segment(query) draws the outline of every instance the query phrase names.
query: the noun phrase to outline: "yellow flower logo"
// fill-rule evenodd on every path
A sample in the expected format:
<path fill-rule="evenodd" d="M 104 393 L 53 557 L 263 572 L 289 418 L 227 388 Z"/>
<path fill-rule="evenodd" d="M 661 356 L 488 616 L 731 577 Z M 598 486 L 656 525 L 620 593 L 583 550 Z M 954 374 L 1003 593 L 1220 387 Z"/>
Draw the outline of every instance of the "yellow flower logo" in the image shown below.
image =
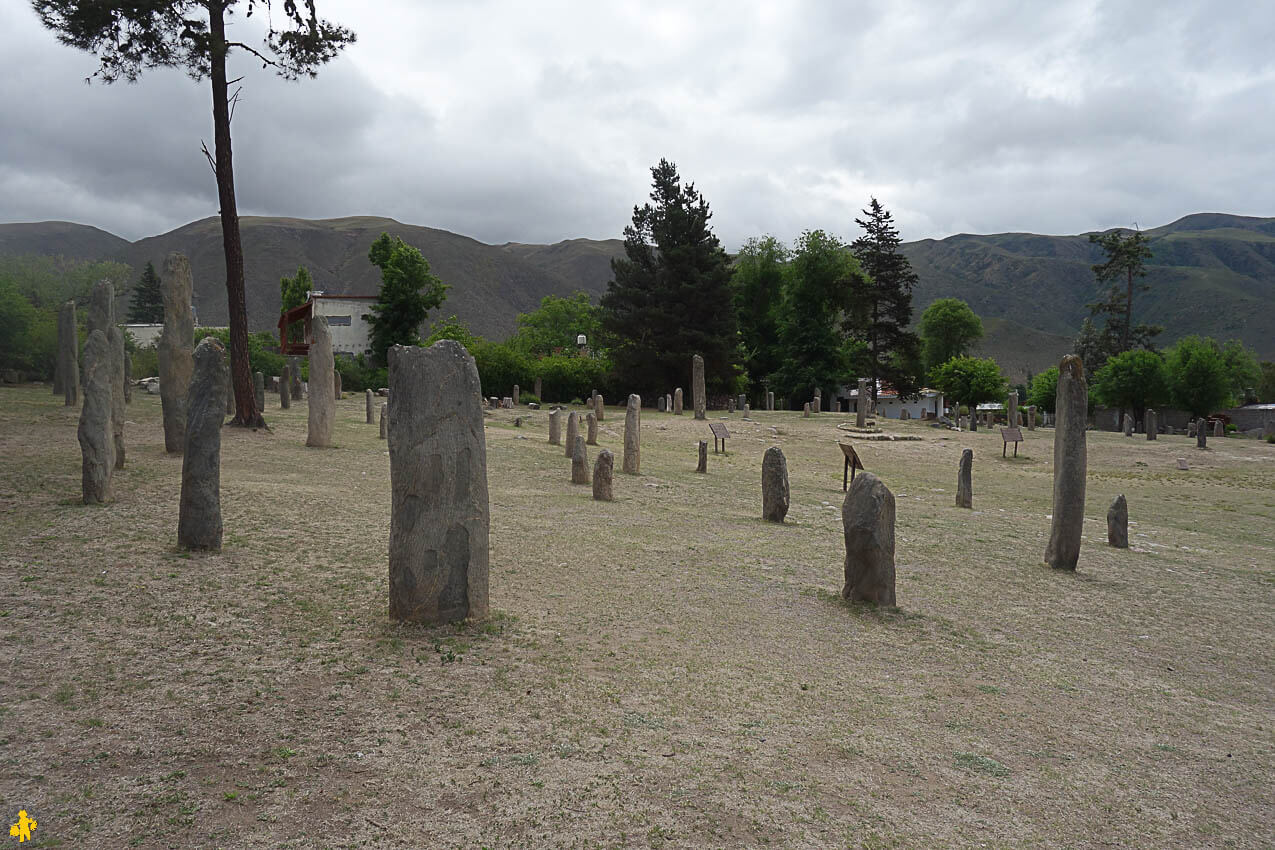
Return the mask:
<path fill-rule="evenodd" d="M 20 844 L 32 838 L 31 833 L 37 826 L 37 821 L 33 818 L 29 817 L 26 810 L 20 810 L 17 822 L 11 825 L 9 833 L 11 837 L 17 837 Z"/>

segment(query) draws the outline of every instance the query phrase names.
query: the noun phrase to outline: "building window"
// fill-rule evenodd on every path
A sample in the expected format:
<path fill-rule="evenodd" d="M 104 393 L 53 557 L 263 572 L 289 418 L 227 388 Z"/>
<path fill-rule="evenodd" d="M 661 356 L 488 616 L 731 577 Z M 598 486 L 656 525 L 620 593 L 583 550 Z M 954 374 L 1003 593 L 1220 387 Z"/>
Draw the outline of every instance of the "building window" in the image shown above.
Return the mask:
<path fill-rule="evenodd" d="M 326 316 L 329 326 L 351 326 L 351 316 L 346 315 L 344 316 Z"/>

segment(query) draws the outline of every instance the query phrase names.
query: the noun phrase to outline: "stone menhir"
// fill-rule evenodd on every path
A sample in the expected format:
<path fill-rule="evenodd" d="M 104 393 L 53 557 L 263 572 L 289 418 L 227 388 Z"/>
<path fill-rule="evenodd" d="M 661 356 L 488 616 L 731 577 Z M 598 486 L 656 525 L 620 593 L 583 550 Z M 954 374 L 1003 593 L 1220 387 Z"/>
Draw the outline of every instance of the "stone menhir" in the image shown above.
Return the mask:
<path fill-rule="evenodd" d="M 1219 419 L 1214 422 L 1212 437 L 1220 438 L 1225 436 L 1225 427 L 1222 420 Z"/>
<path fill-rule="evenodd" d="M 1109 546 L 1116 548 L 1128 548 L 1128 511 L 1126 497 L 1121 493 L 1112 503 L 1107 513 L 1108 541 Z"/>
<path fill-rule="evenodd" d="M 549 412 L 548 420 L 549 424 L 548 441 L 550 445 L 561 445 L 561 409 L 555 409 Z"/>
<path fill-rule="evenodd" d="M 114 467 L 114 446 L 112 420 L 111 348 L 105 333 L 99 329 L 89 333 L 84 348 L 83 400 L 77 433 L 82 455 L 82 498 L 84 504 L 104 503 L 112 499 L 112 479 Z"/>
<path fill-rule="evenodd" d="M 539 402 L 543 404 L 542 387 L 542 379 L 538 377 L 534 380 L 533 393 Z"/>
<path fill-rule="evenodd" d="M 255 371 L 253 376 L 255 401 L 258 411 L 261 412 L 265 410 L 265 380 L 264 373 L 260 371 Z"/>
<path fill-rule="evenodd" d="M 865 378 L 858 378 L 858 392 L 856 404 L 856 427 L 862 428 L 866 426 L 866 421 L 868 402 L 868 380 Z"/>
<path fill-rule="evenodd" d="M 481 387 L 475 361 L 458 341 L 442 340 L 430 347 L 394 346 L 389 349 L 389 444 L 392 502 L 389 554 L 390 617 L 431 624 L 485 618 L 488 613 L 489 544 L 489 503 Z"/>
<path fill-rule="evenodd" d="M 771 446 L 764 454 L 762 466 L 762 508 L 763 520 L 780 523 L 784 521 L 790 505 L 790 490 L 785 456 L 779 446 Z"/>
<path fill-rule="evenodd" d="M 707 461 L 708 453 L 707 448 L 708 444 L 706 440 L 698 440 L 698 460 L 696 472 L 706 474 L 707 470 Z"/>
<path fill-rule="evenodd" d="M 281 409 L 289 409 L 291 397 L 291 367 L 287 362 L 283 366 L 278 386 L 280 406 Z"/>
<path fill-rule="evenodd" d="M 112 425 L 114 448 L 114 463 L 116 469 L 123 469 L 125 465 L 125 449 L 124 432 L 126 416 L 125 404 L 128 384 L 127 375 L 127 357 L 122 330 L 112 320 L 107 336 L 111 351 L 112 413 Z"/>
<path fill-rule="evenodd" d="M 666 396 L 661 395 L 657 397 L 657 412 L 666 412 Z"/>
<path fill-rule="evenodd" d="M 882 606 L 895 606 L 895 529 L 896 507 L 894 494 L 873 474 L 865 471 L 860 473 L 850 485 L 842 507 L 845 549 L 843 598 L 856 602 L 867 602 Z"/>
<path fill-rule="evenodd" d="M 693 371 L 692 380 L 692 388 L 694 411 L 694 417 L 697 421 L 706 419 L 705 365 L 702 355 L 696 354 L 692 360 Z"/>
<path fill-rule="evenodd" d="M 78 337 L 75 302 L 71 300 L 64 303 L 59 313 L 58 326 L 58 354 L 57 367 L 61 376 L 61 389 L 63 393 L 65 406 L 75 406 L 78 402 L 80 375 L 78 359 Z"/>
<path fill-rule="evenodd" d="M 573 456 L 575 441 L 579 433 L 579 421 L 577 413 L 573 411 L 568 414 L 566 422 L 566 434 L 564 456 L 569 458 Z"/>
<path fill-rule="evenodd" d="M 370 388 L 365 390 L 365 412 L 366 424 L 375 424 L 374 411 L 374 394 Z"/>
<path fill-rule="evenodd" d="M 622 463 L 622 470 L 625 474 L 640 475 L 640 419 L 641 397 L 636 394 L 630 394 L 627 403 L 624 432 L 624 439 Z"/>
<path fill-rule="evenodd" d="M 520 388 L 518 384 L 514 384 L 512 390 L 512 394 L 511 396 L 513 405 L 518 406 L 520 403 Z"/>
<path fill-rule="evenodd" d="M 585 439 L 583 435 L 577 434 L 573 442 L 573 451 L 571 457 L 572 462 L 571 471 L 571 480 L 573 484 L 590 484 L 587 450 L 585 446 Z"/>
<path fill-rule="evenodd" d="M 746 395 L 742 393 L 737 396 L 736 404 L 737 408 L 741 410 L 745 407 L 746 403 Z"/>
<path fill-rule="evenodd" d="M 613 482 L 613 455 L 610 450 L 604 449 L 598 455 L 595 462 L 592 479 L 592 495 L 594 500 L 609 501 L 613 500 L 612 486 Z"/>
<path fill-rule="evenodd" d="M 768 411 L 775 411 L 775 396 L 773 391 L 768 391 L 766 394 L 766 404 L 765 409 Z"/>
<path fill-rule="evenodd" d="M 188 550 L 221 550 L 223 526 L 220 502 L 220 448 L 225 395 L 229 394 L 229 371 L 226 364 L 225 349 L 217 338 L 207 337 L 196 347 L 194 354 L 194 374 L 189 388 L 177 535 L 179 547 Z"/>
<path fill-rule="evenodd" d="M 594 412 L 590 411 L 585 415 L 586 427 L 586 444 L 597 446 L 597 418 Z"/>
<path fill-rule="evenodd" d="M 729 413 L 734 413 L 736 409 L 735 399 L 733 397 L 729 397 L 728 400 L 728 409 L 727 407 Z"/>
<path fill-rule="evenodd" d="M 186 424 L 185 420 L 188 396 L 193 370 L 194 324 L 191 307 L 193 283 L 189 261 L 184 254 L 173 252 L 166 257 L 161 278 L 161 289 L 164 311 L 164 321 L 157 348 L 165 448 L 168 453 L 184 452 Z"/>
<path fill-rule="evenodd" d="M 303 397 L 302 370 L 302 358 L 298 355 L 293 355 L 288 358 L 291 366 L 290 377 L 290 392 L 292 401 L 300 401 Z"/>
<path fill-rule="evenodd" d="M 963 508 L 972 508 L 972 469 L 973 453 L 972 449 L 967 448 L 963 450 L 959 466 L 956 499 L 956 506 Z"/>
<path fill-rule="evenodd" d="M 333 396 L 334 400 L 339 400 L 343 398 L 342 377 L 338 371 L 335 371 L 335 365 L 334 363 L 333 388 Z"/>
<path fill-rule="evenodd" d="M 1125 437 L 1132 437 L 1134 430 L 1134 420 L 1131 414 L 1125 412 L 1123 420 L 1123 432 Z"/>
<path fill-rule="evenodd" d="M 1088 395 L 1083 363 L 1076 355 L 1068 354 L 1060 361 L 1055 410 L 1053 505 L 1050 537 L 1045 553 L 1045 561 L 1054 569 L 1076 570 L 1080 551 L 1083 527 L 1087 461 L 1086 426 Z"/>
<path fill-rule="evenodd" d="M 133 386 L 132 375 L 132 356 L 126 353 L 124 357 L 124 399 L 126 404 L 131 403 Z"/>
<path fill-rule="evenodd" d="M 812 399 L 812 412 L 817 413 L 822 412 L 822 398 L 820 390 L 816 390 Z"/>
<path fill-rule="evenodd" d="M 1028 428 L 1032 431 L 1036 430 L 1037 420 L 1037 406 L 1032 405 L 1027 408 L 1028 414 Z"/>
<path fill-rule="evenodd" d="M 966 431 L 970 429 L 970 417 L 966 415 L 963 415 L 958 418 L 958 426 L 961 430 Z"/>
<path fill-rule="evenodd" d="M 1192 437 L 1196 436 L 1198 426 L 1196 421 L 1194 420 L 1188 423 L 1187 432 L 1187 437 Z"/>
<path fill-rule="evenodd" d="M 1147 440 L 1157 440 L 1158 424 L 1156 410 L 1149 408 L 1144 412 L 1144 429 Z"/>
<path fill-rule="evenodd" d="M 673 411 L 674 415 L 683 415 L 683 389 L 679 387 L 675 389 L 673 396 Z"/>
<path fill-rule="evenodd" d="M 388 404 L 383 402 L 380 406 L 379 421 L 379 439 L 387 439 L 387 414 Z"/>
<path fill-rule="evenodd" d="M 1007 402 L 1007 422 L 1010 427 L 1018 427 L 1018 407 L 1019 397 L 1018 392 L 1015 390 L 1008 393 Z"/>
<path fill-rule="evenodd" d="M 1197 441 L 1197 448 L 1203 449 L 1207 448 L 1207 422 L 1203 419 L 1199 419 L 1196 424 L 1196 430 L 1195 434 Z"/>
<path fill-rule="evenodd" d="M 806 402 L 803 406 L 803 418 L 809 418 L 811 414 L 811 402 Z"/>
<path fill-rule="evenodd" d="M 594 411 L 598 422 L 604 421 L 604 402 L 602 394 L 598 394 L 593 397 Z"/>
<path fill-rule="evenodd" d="M 311 325 L 312 339 L 309 348 L 309 393 L 307 447 L 331 447 L 336 393 L 336 382 L 331 337 L 326 317 L 317 316 L 312 318 Z"/>
<path fill-rule="evenodd" d="M 747 401 L 743 405 L 743 419 L 750 419 L 750 407 Z"/>

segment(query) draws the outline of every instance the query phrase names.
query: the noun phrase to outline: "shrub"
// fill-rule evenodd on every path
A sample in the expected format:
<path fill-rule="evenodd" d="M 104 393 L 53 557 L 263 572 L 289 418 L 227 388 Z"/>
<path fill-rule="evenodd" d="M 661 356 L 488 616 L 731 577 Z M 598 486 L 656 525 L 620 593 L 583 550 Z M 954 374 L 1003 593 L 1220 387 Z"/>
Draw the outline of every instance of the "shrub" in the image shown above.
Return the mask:
<path fill-rule="evenodd" d="M 249 368 L 251 372 L 261 371 L 264 375 L 276 376 L 281 374 L 285 359 L 279 354 L 276 337 L 271 332 L 259 332 L 248 335 Z M 204 338 L 211 336 L 221 341 L 229 352 L 229 330 L 225 328 L 195 328 L 194 341 L 196 345 Z"/>

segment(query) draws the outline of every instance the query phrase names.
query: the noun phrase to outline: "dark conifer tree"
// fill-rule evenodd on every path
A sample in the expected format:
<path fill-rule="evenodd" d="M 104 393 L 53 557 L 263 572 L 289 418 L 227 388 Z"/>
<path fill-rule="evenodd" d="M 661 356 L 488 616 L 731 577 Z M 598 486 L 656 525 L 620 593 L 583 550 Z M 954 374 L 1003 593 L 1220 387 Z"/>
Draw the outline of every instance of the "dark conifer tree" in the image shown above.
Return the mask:
<path fill-rule="evenodd" d="M 855 292 L 854 305 L 847 319 L 851 328 L 867 345 L 871 387 L 875 400 L 878 390 L 877 381 L 884 381 L 898 391 L 901 397 L 915 394 L 919 388 L 922 370 L 919 338 L 908 329 L 912 314 L 912 290 L 918 279 L 906 256 L 899 251 L 901 240 L 891 214 L 873 197 L 863 219 L 855 219 L 865 233 L 851 244 L 851 249 L 867 277 Z"/>
<path fill-rule="evenodd" d="M 128 323 L 143 324 L 158 324 L 163 322 L 164 312 L 160 279 L 152 263 L 148 261 L 139 281 L 134 287 L 127 317 Z"/>

